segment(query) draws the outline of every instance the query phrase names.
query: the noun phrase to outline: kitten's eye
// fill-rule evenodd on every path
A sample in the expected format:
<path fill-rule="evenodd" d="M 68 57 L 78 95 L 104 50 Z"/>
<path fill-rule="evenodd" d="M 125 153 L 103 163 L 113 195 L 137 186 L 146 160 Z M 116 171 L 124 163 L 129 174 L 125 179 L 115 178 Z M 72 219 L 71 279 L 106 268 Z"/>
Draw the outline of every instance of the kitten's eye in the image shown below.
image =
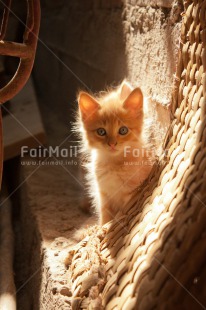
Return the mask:
<path fill-rule="evenodd" d="M 103 128 L 99 128 L 96 130 L 98 135 L 101 136 L 107 135 L 106 134 L 106 130 Z"/>
<path fill-rule="evenodd" d="M 119 134 L 122 135 L 126 135 L 128 132 L 128 128 L 125 126 L 121 127 L 119 130 Z"/>

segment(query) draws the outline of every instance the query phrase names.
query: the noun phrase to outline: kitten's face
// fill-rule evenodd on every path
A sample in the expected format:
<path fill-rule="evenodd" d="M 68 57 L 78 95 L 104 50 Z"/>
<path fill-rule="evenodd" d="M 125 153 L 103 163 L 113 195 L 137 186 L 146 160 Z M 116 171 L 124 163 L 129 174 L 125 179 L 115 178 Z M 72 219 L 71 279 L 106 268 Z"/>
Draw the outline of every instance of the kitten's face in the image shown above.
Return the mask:
<path fill-rule="evenodd" d="M 141 132 L 143 115 L 142 108 L 143 98 L 140 89 L 136 89 L 133 91 L 129 90 L 130 94 L 125 100 L 121 100 L 122 92 L 116 92 L 111 96 L 105 97 L 103 101 L 98 102 L 92 97 L 86 93 L 80 93 L 79 104 L 81 117 L 88 142 L 88 145 L 92 148 L 111 155 L 112 156 L 118 155 L 123 152 L 125 147 L 133 144 L 138 141 Z"/>
<path fill-rule="evenodd" d="M 112 112 L 107 115 L 99 113 L 97 114 L 95 119 L 91 122 L 85 122 L 84 126 L 89 144 L 90 147 L 96 149 L 111 153 L 112 155 L 116 155 L 123 152 L 125 146 L 131 145 L 133 142 L 137 141 L 141 131 L 142 118 L 136 119 L 131 119 L 125 114 L 119 112 L 115 112 L 111 111 Z"/>

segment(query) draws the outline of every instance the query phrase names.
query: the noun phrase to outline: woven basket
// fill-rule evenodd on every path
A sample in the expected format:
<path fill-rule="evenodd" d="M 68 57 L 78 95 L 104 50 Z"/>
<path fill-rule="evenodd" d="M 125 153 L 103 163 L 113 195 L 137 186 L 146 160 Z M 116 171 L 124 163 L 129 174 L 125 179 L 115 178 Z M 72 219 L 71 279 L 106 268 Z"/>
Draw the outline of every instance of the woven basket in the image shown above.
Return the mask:
<path fill-rule="evenodd" d="M 139 190 L 134 200 L 128 207 L 127 214 L 118 219 L 118 222 L 109 223 L 102 228 L 95 227 L 88 232 L 88 236 L 75 248 L 72 254 L 70 268 L 73 295 L 72 300 L 73 309 L 165 309 L 206 309 L 206 125 L 206 0 L 186 0 L 185 5 L 185 11 L 182 25 L 179 58 L 176 75 L 173 102 L 173 113 L 174 117 L 165 147 L 168 151 L 167 157 L 162 156 L 158 164 L 154 168 L 147 184 Z"/>

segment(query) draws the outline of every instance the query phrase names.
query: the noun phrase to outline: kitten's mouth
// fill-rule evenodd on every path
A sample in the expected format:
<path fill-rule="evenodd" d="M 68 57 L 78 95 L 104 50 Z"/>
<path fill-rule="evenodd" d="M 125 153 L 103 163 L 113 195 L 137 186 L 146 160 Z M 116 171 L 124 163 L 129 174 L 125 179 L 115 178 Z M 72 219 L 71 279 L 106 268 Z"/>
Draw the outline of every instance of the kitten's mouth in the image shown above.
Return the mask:
<path fill-rule="evenodd" d="M 114 147 L 110 147 L 109 150 L 110 152 L 114 153 L 118 151 L 119 150 Z"/>

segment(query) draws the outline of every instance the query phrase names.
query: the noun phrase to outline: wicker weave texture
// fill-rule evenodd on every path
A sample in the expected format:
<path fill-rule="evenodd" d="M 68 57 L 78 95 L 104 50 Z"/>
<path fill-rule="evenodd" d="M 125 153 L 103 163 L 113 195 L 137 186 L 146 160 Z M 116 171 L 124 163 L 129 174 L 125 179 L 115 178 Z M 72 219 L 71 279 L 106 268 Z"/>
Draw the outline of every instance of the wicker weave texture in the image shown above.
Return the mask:
<path fill-rule="evenodd" d="M 88 251 L 86 246 L 99 237 L 94 234 L 88 237 L 83 246 L 79 245 L 71 265 L 74 296 L 73 309 L 121 309 L 125 310 L 136 309 L 140 310 L 161 309 L 206 309 L 206 161 L 206 0 L 187 0 L 185 4 L 185 10 L 183 18 L 179 56 L 179 61 L 176 75 L 173 105 L 174 117 L 166 146 L 167 156 L 162 156 L 158 165 L 154 168 L 147 185 L 138 192 L 133 202 L 128 208 L 127 215 L 122 217 L 116 222 L 106 225 L 97 244 Z M 85 291 L 81 289 L 88 281 L 88 275 L 92 277 L 89 269 L 76 273 L 78 266 L 87 260 L 91 263 L 93 259 L 92 251 L 96 251 L 98 247 L 98 262 L 96 266 L 96 280 L 91 282 Z M 93 297 L 91 290 L 95 287 Z M 84 258 L 80 259 L 81 254 Z"/>

